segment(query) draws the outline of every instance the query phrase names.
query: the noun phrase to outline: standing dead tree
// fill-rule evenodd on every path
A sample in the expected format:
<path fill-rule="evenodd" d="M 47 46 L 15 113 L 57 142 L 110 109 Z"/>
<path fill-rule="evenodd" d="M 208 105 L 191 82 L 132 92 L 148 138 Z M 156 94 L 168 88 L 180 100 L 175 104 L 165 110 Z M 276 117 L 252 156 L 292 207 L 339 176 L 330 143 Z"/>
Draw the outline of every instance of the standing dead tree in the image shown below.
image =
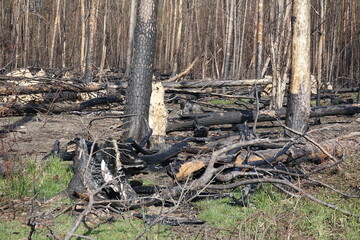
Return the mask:
<path fill-rule="evenodd" d="M 288 97 L 288 102 L 286 120 L 286 125 L 291 128 L 301 132 L 306 132 L 309 126 L 310 106 L 310 13 L 311 5 L 309 0 L 304 1 L 294 0 L 292 7 L 292 15 L 293 32 L 292 39 L 292 72 L 290 84 L 290 89 Z"/>
<path fill-rule="evenodd" d="M 148 131 L 146 122 L 148 121 L 153 71 L 153 64 L 155 53 L 157 6 L 157 0 L 145 1 L 142 0 L 138 2 L 137 22 L 136 20 L 135 35 L 134 54 L 133 65 L 130 79 L 129 79 L 126 97 L 125 114 L 128 115 L 136 114 L 137 115 L 125 121 L 124 127 L 126 131 L 125 134 L 127 137 L 131 137 L 139 141 L 146 135 Z"/>

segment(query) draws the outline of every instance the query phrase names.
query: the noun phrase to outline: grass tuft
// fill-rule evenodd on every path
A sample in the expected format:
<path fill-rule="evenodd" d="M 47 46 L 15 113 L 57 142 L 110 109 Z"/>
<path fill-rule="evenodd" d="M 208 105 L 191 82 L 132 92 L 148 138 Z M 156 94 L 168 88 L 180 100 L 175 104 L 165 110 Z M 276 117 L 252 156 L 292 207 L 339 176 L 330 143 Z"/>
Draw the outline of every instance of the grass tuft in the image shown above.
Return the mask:
<path fill-rule="evenodd" d="M 68 162 L 64 162 L 57 158 L 51 158 L 44 162 L 40 162 L 30 161 L 19 170 L 12 173 L 0 180 L 0 188 L 6 198 L 7 197 L 13 199 L 36 196 L 36 198 L 40 200 L 52 197 L 63 190 L 65 190 L 73 174 Z"/>
<path fill-rule="evenodd" d="M 221 237 L 238 236 L 242 239 L 354 239 L 358 239 L 360 232 L 360 219 L 356 217 L 348 217 L 334 210 L 315 203 L 307 199 L 290 197 L 280 192 L 274 187 L 270 185 L 264 185 L 261 189 L 251 197 L 251 206 L 247 207 L 242 207 L 234 205 L 232 199 L 210 200 L 206 200 L 196 203 L 196 206 L 200 211 L 199 217 L 204 220 L 214 229 L 221 229 Z M 360 199 L 352 199 L 348 200 L 341 197 L 333 192 L 322 189 L 321 193 L 314 196 L 329 202 L 335 203 L 340 207 L 348 210 L 356 214 L 360 212 Z M 239 190 L 234 191 L 235 196 L 240 197 L 241 195 Z"/>

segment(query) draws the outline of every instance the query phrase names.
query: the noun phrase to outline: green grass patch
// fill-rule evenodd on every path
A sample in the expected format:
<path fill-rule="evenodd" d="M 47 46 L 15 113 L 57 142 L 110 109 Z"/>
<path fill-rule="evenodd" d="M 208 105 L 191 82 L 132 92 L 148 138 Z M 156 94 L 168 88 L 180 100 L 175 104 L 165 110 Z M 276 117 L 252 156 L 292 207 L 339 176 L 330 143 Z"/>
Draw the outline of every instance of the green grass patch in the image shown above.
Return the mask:
<path fill-rule="evenodd" d="M 105 239 L 109 240 L 128 239 L 134 239 L 139 234 L 147 229 L 147 225 L 144 224 L 143 221 L 131 218 L 126 218 L 124 219 L 120 219 L 114 222 L 101 224 L 97 227 L 93 228 L 89 228 L 86 224 L 82 223 L 76 233 L 77 234 L 86 236 L 95 239 Z M 19 221 L 0 221 L 0 239 L 13 240 L 22 239 L 26 239 L 30 231 L 29 227 Z M 52 221 L 51 226 L 52 231 L 58 236 L 62 236 L 61 239 L 67 233 L 74 223 L 75 218 L 65 214 L 64 214 Z M 143 239 L 177 239 L 171 232 L 169 227 L 161 225 L 157 225 L 144 234 Z M 31 239 L 42 240 L 50 239 L 46 235 L 50 233 L 48 229 L 39 227 Z M 77 240 L 81 238 L 73 238 Z"/>
<path fill-rule="evenodd" d="M 65 190 L 73 174 L 68 162 L 65 162 L 57 158 L 51 158 L 46 161 L 38 162 L 30 161 L 19 170 L 11 174 L 0 180 L 0 188 L 6 198 L 8 197 L 13 199 L 27 197 L 25 196 L 31 197 L 36 196 L 37 199 L 45 199 L 51 197 L 64 190 Z"/>
<path fill-rule="evenodd" d="M 358 239 L 360 232 L 360 219 L 355 217 L 348 217 L 334 210 L 320 205 L 306 199 L 301 199 L 290 197 L 280 192 L 275 188 L 269 185 L 264 185 L 264 187 L 251 197 L 251 206 L 247 207 L 241 207 L 233 204 L 233 199 L 207 200 L 199 202 L 195 205 L 200 211 L 199 218 L 204 219 L 213 229 L 221 229 L 221 237 L 238 236 L 245 239 L 285 239 L 288 237 L 291 239 Z M 322 191 L 315 196 L 325 201 L 333 203 L 344 209 L 348 210 L 356 214 L 360 213 L 360 199 L 344 199 L 330 191 Z M 239 189 L 233 192 L 236 196 L 240 197 Z"/>

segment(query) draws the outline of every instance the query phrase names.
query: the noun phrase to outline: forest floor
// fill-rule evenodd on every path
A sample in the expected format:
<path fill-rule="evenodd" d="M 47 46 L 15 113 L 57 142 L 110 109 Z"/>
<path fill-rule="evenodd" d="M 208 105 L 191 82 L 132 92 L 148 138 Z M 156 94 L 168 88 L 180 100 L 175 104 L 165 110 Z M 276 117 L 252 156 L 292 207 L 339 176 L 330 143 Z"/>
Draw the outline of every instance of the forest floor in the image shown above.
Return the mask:
<path fill-rule="evenodd" d="M 72 115 L 68 114 L 52 115 L 41 114 L 36 116 L 2 118 L 0 125 L 0 164 L 8 168 L 16 169 L 24 164 L 15 164 L 28 160 L 39 161 L 51 151 L 55 141 L 60 140 L 62 147 L 78 136 L 87 139 L 106 139 L 110 137 L 121 140 L 121 120 L 114 118 L 106 118 L 94 122 L 89 126 L 90 121 L 101 116 L 89 115 Z M 243 233 L 251 239 L 249 234 L 234 226 L 224 226 L 220 223 L 225 219 L 213 219 L 203 214 L 212 207 L 203 202 L 185 206 L 177 212 L 177 216 L 183 216 L 185 212 L 194 216 L 207 219 L 207 224 L 198 226 L 189 226 L 171 227 L 171 239 L 177 238 L 186 239 L 222 239 L 230 235 L 239 236 Z M 344 192 L 352 191 L 356 195 L 360 195 L 360 165 L 359 152 L 349 152 L 345 154 L 346 161 L 340 165 L 343 170 L 339 171 L 335 168 L 321 172 L 314 178 L 321 180 Z M 360 123 L 358 117 L 350 116 L 330 116 L 321 119 L 322 124 L 312 126 L 310 130 L 315 130 L 310 134 L 313 139 L 320 141 L 342 136 L 354 132 L 360 132 Z M 304 234 L 301 226 L 297 227 L 296 222 L 290 223 L 284 219 L 288 217 L 281 209 L 277 209 L 276 214 L 271 216 L 277 229 L 275 239 L 285 239 L 287 235 L 297 239 L 320 239 L 324 236 L 332 236 L 336 239 L 352 239 L 351 234 L 343 238 L 338 238 L 338 233 L 344 230 L 331 227 L 333 223 L 325 229 L 329 235 L 322 235 L 318 232 L 313 233 L 305 231 Z M 31 208 L 24 208 L 24 212 L 20 214 L 21 218 L 12 218 L 11 209 L 5 210 L 1 208 L 4 202 L 0 201 L 0 209 L 2 221 L 9 220 L 21 220 L 23 227 L 31 213 Z M 256 206 L 258 212 L 252 212 L 245 216 L 234 216 L 230 212 L 221 217 L 229 216 L 238 220 L 230 224 L 245 224 L 240 220 L 261 213 L 265 220 L 270 210 Z M 155 184 L 164 181 L 165 176 L 153 175 L 141 175 L 137 178 Z M 271 122 L 258 123 L 259 132 L 265 135 Z M 291 217 L 307 218 L 306 212 L 301 214 L 295 211 L 295 204 Z M 168 229 L 158 228 L 158 232 L 165 232 L 159 235 L 161 239 L 166 239 Z M 162 208 L 152 207 L 146 210 L 148 214 L 160 212 Z M 310 187 L 305 190 L 311 193 L 318 194 L 320 189 Z M 360 220 L 353 223 L 356 232 L 360 232 Z M 282 129 L 272 128 L 271 133 L 278 131 L 281 135 Z M 278 202 L 290 201 L 287 196 Z M 172 133 L 172 135 L 183 135 L 188 133 Z M 256 222 L 255 227 L 261 229 L 260 225 Z M 267 236 L 266 227 L 262 233 Z M 8 239 L 18 239 L 17 235 Z M 227 202 L 218 202 L 219 206 Z M 234 209 L 229 209 L 225 211 L 234 211 Z M 90 236 L 97 238 L 95 234 Z"/>

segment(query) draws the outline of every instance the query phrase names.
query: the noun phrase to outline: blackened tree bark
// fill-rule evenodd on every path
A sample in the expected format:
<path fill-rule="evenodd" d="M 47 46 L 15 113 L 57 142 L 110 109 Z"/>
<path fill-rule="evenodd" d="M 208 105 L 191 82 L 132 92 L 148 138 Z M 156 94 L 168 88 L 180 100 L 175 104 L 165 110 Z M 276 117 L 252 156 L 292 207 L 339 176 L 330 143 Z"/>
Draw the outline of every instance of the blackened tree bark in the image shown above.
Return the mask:
<path fill-rule="evenodd" d="M 126 119 L 124 126 L 124 133 L 126 138 L 131 137 L 138 141 L 146 135 L 147 131 L 147 125 L 146 121 L 148 121 L 152 79 L 156 36 L 157 8 L 158 0 L 139 0 L 137 8 L 137 19 L 135 28 L 134 47 L 134 53 L 133 66 L 129 81 L 129 85 L 127 89 L 126 97 L 125 112 L 126 115 L 137 115 Z"/>
<path fill-rule="evenodd" d="M 291 128 L 300 132 L 304 132 L 308 130 L 309 125 L 310 107 L 310 14 L 311 4 L 310 0 L 293 0 L 292 21 L 293 26 L 292 43 L 292 74 L 290 84 L 290 91 L 288 97 L 288 101 L 286 117 L 286 125 Z"/>

